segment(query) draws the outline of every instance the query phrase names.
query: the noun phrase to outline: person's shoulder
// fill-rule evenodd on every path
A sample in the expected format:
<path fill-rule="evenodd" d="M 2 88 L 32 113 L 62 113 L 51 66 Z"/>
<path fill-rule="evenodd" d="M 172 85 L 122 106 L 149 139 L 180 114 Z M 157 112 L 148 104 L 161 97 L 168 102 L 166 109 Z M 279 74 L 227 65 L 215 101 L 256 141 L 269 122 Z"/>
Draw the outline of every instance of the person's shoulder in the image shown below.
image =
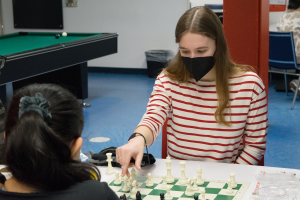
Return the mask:
<path fill-rule="evenodd" d="M 167 81 L 171 81 L 171 80 L 167 75 L 165 71 L 162 71 L 157 77 L 157 79 Z"/>
<path fill-rule="evenodd" d="M 84 188 L 82 187 L 94 188 L 101 189 L 101 188 L 105 189 L 109 187 L 108 186 L 106 182 L 102 182 L 95 180 L 88 180 L 84 181 L 73 186 L 71 187 L 76 188 Z"/>
<path fill-rule="evenodd" d="M 158 80 L 164 85 L 170 84 L 173 85 L 184 85 L 184 86 L 188 84 L 189 83 L 184 83 L 180 82 L 174 78 L 175 79 L 171 78 L 169 77 L 171 76 L 168 76 L 166 71 L 163 71 L 158 75 L 156 80 Z"/>
<path fill-rule="evenodd" d="M 101 199 L 105 200 L 112 199 L 110 200 L 118 199 L 116 195 L 110 188 L 106 182 L 100 182 L 96 180 L 88 180 L 77 184 L 72 187 L 72 190 L 81 191 L 81 195 L 86 194 L 87 196 L 87 198 L 92 199 L 90 195 L 91 195 L 94 197 L 102 197 Z"/>
<path fill-rule="evenodd" d="M 256 73 L 252 72 L 248 71 L 250 72 L 239 73 L 234 75 L 230 77 L 230 81 L 231 83 L 253 85 L 255 88 L 255 86 L 263 90 L 265 89 L 265 87 L 262 80 Z"/>

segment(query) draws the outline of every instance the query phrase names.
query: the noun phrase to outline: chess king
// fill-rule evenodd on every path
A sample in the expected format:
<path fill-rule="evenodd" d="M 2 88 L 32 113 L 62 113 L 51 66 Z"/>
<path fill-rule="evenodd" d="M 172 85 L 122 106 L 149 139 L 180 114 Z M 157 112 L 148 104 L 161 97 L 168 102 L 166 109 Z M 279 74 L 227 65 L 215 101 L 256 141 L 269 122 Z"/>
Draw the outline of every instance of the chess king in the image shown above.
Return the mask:
<path fill-rule="evenodd" d="M 252 67 L 235 63 L 231 60 L 222 24 L 214 12 L 206 7 L 200 6 L 189 9 L 180 18 L 175 29 L 176 42 L 179 46 L 178 52 L 165 69 L 158 75 L 144 115 L 131 136 L 128 143 L 116 149 L 117 160 L 122 166 L 122 175 L 129 174 L 130 160 L 132 156 L 135 160 L 136 170 L 141 170 L 141 161 L 143 157 L 144 148 L 153 144 L 161 132 L 163 124 L 168 123 L 167 129 L 168 135 L 168 153 L 170 157 L 187 160 L 195 160 L 252 165 L 256 165 L 265 153 L 268 120 L 267 115 L 267 104 L 264 84 Z M 245 146 L 241 154 L 230 150 L 238 148 L 244 138 Z M 224 138 L 224 130 L 226 130 L 226 138 Z M 209 145 L 215 143 L 224 145 Z M 245 107 L 249 108 L 245 114 Z M 206 141 L 205 145 L 200 141 Z"/>

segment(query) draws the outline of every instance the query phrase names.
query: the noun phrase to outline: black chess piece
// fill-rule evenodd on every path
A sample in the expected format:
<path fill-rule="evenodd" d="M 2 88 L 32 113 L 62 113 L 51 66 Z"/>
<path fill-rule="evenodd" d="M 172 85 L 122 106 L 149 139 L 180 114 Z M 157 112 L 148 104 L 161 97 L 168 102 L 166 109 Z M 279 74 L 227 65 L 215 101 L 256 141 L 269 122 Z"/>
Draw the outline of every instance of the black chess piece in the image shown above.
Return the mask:
<path fill-rule="evenodd" d="M 199 197 L 195 195 L 194 198 L 194 200 L 198 200 Z"/>
<path fill-rule="evenodd" d="M 142 200 L 140 191 L 137 191 L 136 196 L 136 200 Z"/>
<path fill-rule="evenodd" d="M 123 198 L 121 199 L 126 200 L 127 200 L 125 193 L 124 195 L 123 193 Z"/>
<path fill-rule="evenodd" d="M 162 200 L 166 199 L 164 197 L 164 193 L 160 193 L 160 199 Z"/>
<path fill-rule="evenodd" d="M 120 199 L 123 199 L 123 196 L 120 196 Z"/>

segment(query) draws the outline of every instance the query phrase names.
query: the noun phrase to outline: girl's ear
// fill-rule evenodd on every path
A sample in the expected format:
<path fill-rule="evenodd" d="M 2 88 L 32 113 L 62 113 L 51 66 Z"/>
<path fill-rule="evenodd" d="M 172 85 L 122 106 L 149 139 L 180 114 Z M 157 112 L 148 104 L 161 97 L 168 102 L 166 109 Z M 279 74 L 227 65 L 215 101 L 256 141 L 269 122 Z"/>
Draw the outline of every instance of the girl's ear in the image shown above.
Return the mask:
<path fill-rule="evenodd" d="M 82 137 L 78 137 L 77 139 L 74 139 L 70 147 L 71 151 L 71 158 L 75 160 L 78 160 L 79 158 L 80 150 L 82 146 L 83 141 Z"/>

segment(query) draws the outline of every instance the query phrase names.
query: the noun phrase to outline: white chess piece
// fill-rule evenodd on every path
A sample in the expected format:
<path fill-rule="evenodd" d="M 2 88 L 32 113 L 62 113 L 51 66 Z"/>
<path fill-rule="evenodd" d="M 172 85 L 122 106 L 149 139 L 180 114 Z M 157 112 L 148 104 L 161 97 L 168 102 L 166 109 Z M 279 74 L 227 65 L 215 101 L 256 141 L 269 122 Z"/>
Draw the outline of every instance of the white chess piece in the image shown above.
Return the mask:
<path fill-rule="evenodd" d="M 185 182 L 187 183 L 187 187 L 185 193 L 186 196 L 193 196 L 195 192 L 193 190 L 191 184 L 191 179 L 190 178 Z"/>
<path fill-rule="evenodd" d="M 231 186 L 231 181 L 229 178 L 228 180 L 227 184 L 228 182 L 228 187 L 226 191 L 227 194 L 232 194 L 234 192 Z"/>
<path fill-rule="evenodd" d="M 126 174 L 124 177 L 124 185 L 122 189 L 123 192 L 126 192 L 130 191 L 130 188 L 127 186 L 128 178 Z"/>
<path fill-rule="evenodd" d="M 237 182 L 235 180 L 235 175 L 237 174 L 233 173 L 230 173 L 231 185 L 232 188 L 236 188 L 237 186 Z"/>
<path fill-rule="evenodd" d="M 112 153 L 106 153 L 107 159 L 106 161 L 108 162 L 108 166 L 105 172 L 105 173 L 109 175 L 114 173 L 114 170 L 111 163 L 112 159 L 111 160 Z"/>
<path fill-rule="evenodd" d="M 120 185 L 121 184 L 120 175 L 119 177 L 119 172 L 116 172 L 115 174 L 115 178 L 114 185 Z"/>
<path fill-rule="evenodd" d="M 202 195 L 201 200 L 206 200 L 205 195 L 206 191 L 205 193 L 205 189 L 204 189 L 202 190 L 201 191 L 201 197 Z"/>
<path fill-rule="evenodd" d="M 135 179 L 132 183 L 132 188 L 130 196 L 130 199 L 136 199 L 136 196 L 137 190 L 136 186 L 137 184 Z"/>
<path fill-rule="evenodd" d="M 134 167 L 132 167 L 131 172 L 131 184 L 135 179 L 136 181 L 136 175 L 136 171 Z M 138 184 L 137 180 L 136 182 L 137 186 Z"/>
<path fill-rule="evenodd" d="M 198 166 L 197 171 L 197 179 L 196 184 L 199 185 L 203 185 L 204 184 L 204 180 L 202 178 L 202 170 L 200 166 Z"/>
<path fill-rule="evenodd" d="M 152 187 L 153 185 L 152 181 L 151 180 L 151 173 L 148 173 L 147 176 L 148 178 L 146 183 L 146 187 Z"/>
<path fill-rule="evenodd" d="M 167 192 L 165 196 L 165 200 L 172 200 L 173 198 L 170 193 L 171 187 L 172 186 L 167 186 Z"/>
<path fill-rule="evenodd" d="M 163 184 L 162 182 L 161 189 L 165 189 L 166 191 L 167 187 L 166 176 L 164 176 L 166 175 L 162 176 Z"/>
<path fill-rule="evenodd" d="M 167 171 L 166 182 L 169 183 L 173 183 L 175 180 L 171 173 L 171 161 L 172 163 L 170 156 L 168 156 L 166 160 L 166 167 Z"/>
<path fill-rule="evenodd" d="M 198 178 L 194 177 L 193 180 L 194 183 L 192 188 L 194 192 L 195 191 L 198 191 L 199 189 L 196 183 L 197 179 Z"/>
<path fill-rule="evenodd" d="M 178 182 L 178 184 L 183 185 L 185 185 L 187 180 L 186 176 L 185 175 L 185 163 L 186 162 L 182 161 L 180 163 L 181 176 Z"/>

